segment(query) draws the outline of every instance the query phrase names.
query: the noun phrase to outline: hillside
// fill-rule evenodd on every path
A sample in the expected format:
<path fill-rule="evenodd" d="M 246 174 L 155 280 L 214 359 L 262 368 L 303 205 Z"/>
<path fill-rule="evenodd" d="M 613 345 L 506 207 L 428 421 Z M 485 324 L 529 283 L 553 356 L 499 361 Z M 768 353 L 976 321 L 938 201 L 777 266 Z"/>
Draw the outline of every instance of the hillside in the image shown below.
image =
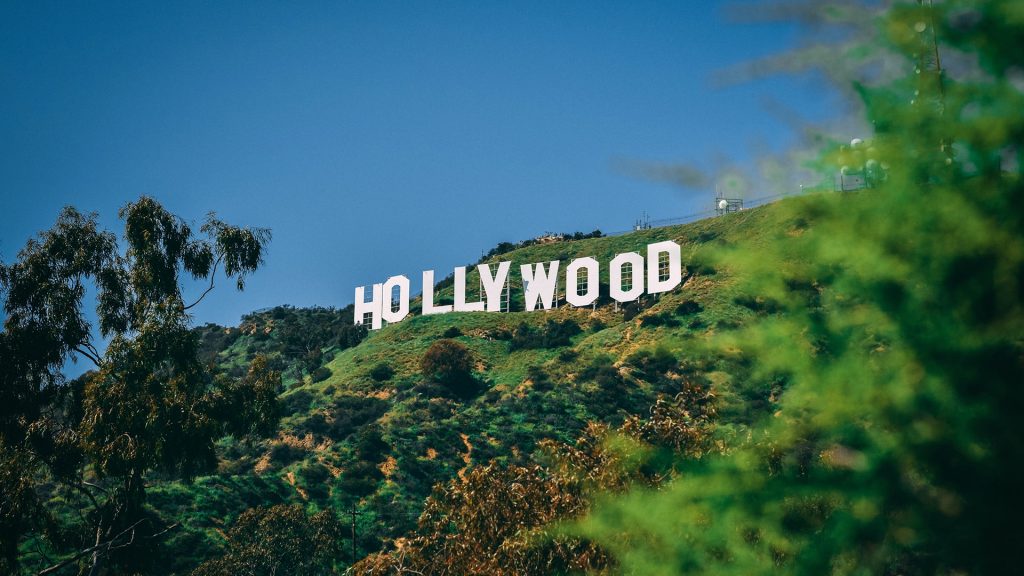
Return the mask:
<path fill-rule="evenodd" d="M 767 206 L 685 225 L 640 231 L 620 236 L 537 244 L 489 258 L 487 262 L 509 260 L 517 264 L 593 256 L 605 264 L 615 253 L 642 251 L 648 243 L 671 239 L 683 245 L 684 286 L 622 309 L 607 301 L 592 310 L 563 305 L 552 311 L 493 313 L 454 313 L 436 316 L 414 316 L 369 334 L 352 325 L 351 308 L 339 310 L 277 308 L 248 315 L 239 327 L 206 326 L 200 330 L 208 357 L 226 371 L 237 370 L 256 353 L 268 354 L 284 374 L 286 389 L 281 397 L 286 411 L 278 436 L 269 442 L 245 443 L 228 439 L 219 443 L 220 474 L 198 479 L 193 485 L 163 484 L 150 488 L 151 500 L 157 511 L 183 513 L 187 520 L 168 542 L 176 557 L 164 566 L 168 572 L 185 570 L 217 549 L 225 526 L 247 506 L 289 501 L 357 513 L 358 557 L 409 531 L 433 485 L 464 473 L 467 467 L 491 461 L 522 463 L 541 439 L 573 440 L 588 421 L 618 424 L 629 414 L 644 414 L 657 398 L 677 394 L 685 380 L 707 384 L 718 400 L 719 434 L 731 436 L 769 408 L 779 383 L 745 378 L 743 363 L 722 360 L 705 351 L 709 336 L 738 327 L 763 312 L 755 300 L 738 293 L 728 268 L 706 265 L 706 248 L 728 246 L 741 249 L 787 228 L 777 207 Z M 469 348 L 475 357 L 478 393 L 460 396 L 421 377 L 419 362 L 431 342 L 450 337 Z M 450 282 L 441 281 L 441 301 L 452 296 Z M 521 291 L 513 288 L 512 301 L 522 301 Z M 466 285 L 478 286 L 475 270 Z"/>

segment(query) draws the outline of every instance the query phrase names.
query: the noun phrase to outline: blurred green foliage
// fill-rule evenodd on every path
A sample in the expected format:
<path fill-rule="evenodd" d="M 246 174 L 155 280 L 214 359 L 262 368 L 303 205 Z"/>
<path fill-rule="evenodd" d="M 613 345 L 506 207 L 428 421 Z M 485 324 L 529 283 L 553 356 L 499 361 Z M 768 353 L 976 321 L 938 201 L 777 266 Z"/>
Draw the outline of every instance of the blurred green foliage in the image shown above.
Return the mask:
<path fill-rule="evenodd" d="M 1024 4 L 1009 1 L 900 3 L 872 12 L 870 25 L 876 34 L 864 40 L 860 54 L 880 51 L 905 74 L 889 82 L 856 84 L 874 134 L 860 143 L 828 149 L 821 166 L 875 171 L 866 188 L 850 193 L 814 195 L 779 205 L 789 223 L 762 245 L 717 250 L 716 264 L 738 271 L 745 292 L 766 305 L 762 318 L 717 339 L 721 352 L 751 365 L 751 376 L 780 381 L 778 409 L 724 456 L 708 459 L 662 489 L 606 498 L 577 529 L 605 545 L 629 574 L 1003 574 L 1019 572 L 1024 448 L 1022 341 L 1024 334 L 1024 183 L 1019 179 L 1024 152 Z M 957 69 L 941 71 L 937 59 L 949 56 Z"/>

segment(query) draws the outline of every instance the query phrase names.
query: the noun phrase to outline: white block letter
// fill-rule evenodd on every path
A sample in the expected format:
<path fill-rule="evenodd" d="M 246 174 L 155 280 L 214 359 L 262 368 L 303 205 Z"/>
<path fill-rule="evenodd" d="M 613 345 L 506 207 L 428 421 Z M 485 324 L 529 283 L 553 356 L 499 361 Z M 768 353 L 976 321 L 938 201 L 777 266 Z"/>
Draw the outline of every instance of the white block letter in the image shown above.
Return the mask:
<path fill-rule="evenodd" d="M 466 278 L 465 267 L 461 267 L 454 268 L 454 291 L 455 295 L 454 304 L 454 310 L 461 312 L 475 312 L 484 311 L 485 304 L 481 301 L 466 303 Z"/>
<path fill-rule="evenodd" d="M 546 272 L 542 263 L 531 265 L 521 265 L 521 274 L 524 286 L 524 295 L 526 311 L 536 310 L 538 298 L 544 309 L 550 309 L 554 304 L 556 282 L 558 273 L 559 261 L 550 261 L 549 268 Z"/>
<path fill-rule="evenodd" d="M 647 293 L 653 294 L 671 291 L 681 283 L 681 247 L 674 241 L 664 241 L 648 245 L 647 250 Z M 659 280 L 661 264 L 660 255 L 664 253 L 668 253 L 668 277 L 664 280 Z"/>
<path fill-rule="evenodd" d="M 410 285 L 409 279 L 403 275 L 390 277 L 384 284 L 382 291 L 385 301 L 382 298 L 382 315 L 384 320 L 390 323 L 397 323 L 404 319 L 409 313 Z M 399 305 L 398 310 L 393 310 L 393 294 L 395 286 L 399 288 L 399 292 L 398 301 Z"/>
<path fill-rule="evenodd" d="M 637 253 L 632 252 L 617 255 L 609 264 L 610 286 L 610 295 L 614 300 L 623 303 L 635 300 L 643 294 L 644 288 L 644 258 Z M 632 288 L 625 292 L 622 287 L 622 269 L 625 264 L 630 264 Z"/>
<path fill-rule="evenodd" d="M 365 314 L 370 313 L 372 318 L 371 323 L 371 329 L 375 330 L 380 329 L 382 325 L 381 310 L 383 298 L 382 284 L 372 284 L 372 298 L 369 302 L 365 301 L 365 294 L 364 287 L 360 286 L 355 288 L 354 315 L 354 324 L 363 324 Z"/>
<path fill-rule="evenodd" d="M 501 308 L 501 295 L 507 280 L 511 262 L 506 261 L 498 263 L 498 269 L 495 277 L 492 277 L 488 263 L 477 266 L 486 296 L 488 312 L 500 312 Z"/>
<path fill-rule="evenodd" d="M 566 267 L 566 301 L 570 304 L 577 307 L 584 307 L 592 304 L 598 299 L 599 269 L 599 263 L 593 258 L 588 257 L 575 260 Z M 583 295 L 578 294 L 579 278 L 579 269 L 586 269 L 587 292 Z"/>
<path fill-rule="evenodd" d="M 434 276 L 434 270 L 425 270 L 422 275 L 423 281 L 423 304 L 422 309 L 424 315 L 441 314 L 452 311 L 452 305 L 446 305 L 436 306 L 433 304 Z"/>

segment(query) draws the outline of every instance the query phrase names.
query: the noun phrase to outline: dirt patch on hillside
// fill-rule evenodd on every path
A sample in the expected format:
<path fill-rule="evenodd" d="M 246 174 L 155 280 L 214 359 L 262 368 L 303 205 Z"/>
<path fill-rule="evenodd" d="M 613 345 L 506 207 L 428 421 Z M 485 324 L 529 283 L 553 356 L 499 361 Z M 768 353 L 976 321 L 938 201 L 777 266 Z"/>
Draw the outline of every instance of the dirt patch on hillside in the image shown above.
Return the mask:
<path fill-rule="evenodd" d="M 465 472 L 472 463 L 472 453 L 473 447 L 469 440 L 468 434 L 461 433 L 460 436 L 466 448 L 466 452 L 462 455 L 462 459 L 465 464 L 465 466 L 458 471 L 458 475 L 461 480 L 465 481 Z"/>

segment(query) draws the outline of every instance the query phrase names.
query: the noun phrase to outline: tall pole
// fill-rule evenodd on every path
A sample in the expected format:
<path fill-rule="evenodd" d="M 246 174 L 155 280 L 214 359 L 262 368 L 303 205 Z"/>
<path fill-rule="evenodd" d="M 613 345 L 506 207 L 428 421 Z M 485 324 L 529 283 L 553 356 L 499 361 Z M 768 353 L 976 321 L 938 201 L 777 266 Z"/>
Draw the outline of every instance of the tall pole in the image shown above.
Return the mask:
<path fill-rule="evenodd" d="M 351 510 L 351 529 L 352 551 L 352 565 L 356 564 L 356 516 L 357 514 L 355 505 L 353 502 Z"/>

